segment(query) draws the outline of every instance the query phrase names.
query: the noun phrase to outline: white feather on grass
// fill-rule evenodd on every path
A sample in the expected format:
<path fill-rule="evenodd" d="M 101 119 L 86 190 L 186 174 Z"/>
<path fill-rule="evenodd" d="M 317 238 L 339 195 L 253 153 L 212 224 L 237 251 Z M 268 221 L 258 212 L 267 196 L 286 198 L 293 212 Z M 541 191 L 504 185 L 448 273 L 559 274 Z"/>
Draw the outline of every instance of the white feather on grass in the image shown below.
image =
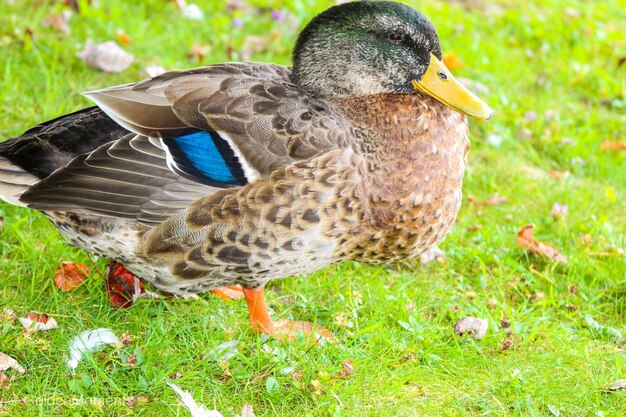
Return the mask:
<path fill-rule="evenodd" d="M 103 328 L 91 330 L 82 332 L 71 340 L 69 348 L 70 353 L 70 357 L 67 361 L 68 365 L 72 370 L 76 369 L 84 354 L 95 350 L 107 345 L 115 345 L 120 343 L 118 338 L 110 329 Z"/>
<path fill-rule="evenodd" d="M 196 402 L 193 398 L 189 392 L 183 390 L 178 386 L 168 381 L 166 381 L 169 386 L 177 393 L 185 407 L 188 408 L 192 416 L 193 417 L 224 417 L 221 413 L 215 410 L 208 410 L 204 405 L 196 403 Z"/>

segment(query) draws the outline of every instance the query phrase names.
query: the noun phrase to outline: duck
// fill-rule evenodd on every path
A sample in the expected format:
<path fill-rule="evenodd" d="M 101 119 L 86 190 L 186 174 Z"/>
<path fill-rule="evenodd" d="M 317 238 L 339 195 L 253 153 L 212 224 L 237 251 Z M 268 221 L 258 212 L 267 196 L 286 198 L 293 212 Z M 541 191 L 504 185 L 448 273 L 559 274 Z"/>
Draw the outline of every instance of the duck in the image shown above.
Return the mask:
<path fill-rule="evenodd" d="M 299 332 L 332 337 L 328 330 L 308 322 L 271 319 L 263 291 L 270 280 L 308 274 L 348 260 L 375 265 L 409 260 L 440 243 L 452 226 L 461 204 L 464 169 L 470 144 L 467 117 L 489 120 L 494 111 L 456 79 L 443 63 L 440 43 L 434 25 L 422 14 L 409 6 L 389 1 L 357 1 L 333 6 L 313 18 L 301 31 L 293 49 L 293 67 L 254 62 L 221 63 L 183 71 L 171 71 L 139 82 L 83 93 L 96 105 L 50 120 L 0 144 L 0 196 L 8 202 L 43 212 L 69 244 L 113 261 L 115 273 L 139 277 L 163 291 L 184 296 L 210 291 L 223 298 L 246 298 L 251 325 L 256 331 L 278 337 L 292 337 Z"/>

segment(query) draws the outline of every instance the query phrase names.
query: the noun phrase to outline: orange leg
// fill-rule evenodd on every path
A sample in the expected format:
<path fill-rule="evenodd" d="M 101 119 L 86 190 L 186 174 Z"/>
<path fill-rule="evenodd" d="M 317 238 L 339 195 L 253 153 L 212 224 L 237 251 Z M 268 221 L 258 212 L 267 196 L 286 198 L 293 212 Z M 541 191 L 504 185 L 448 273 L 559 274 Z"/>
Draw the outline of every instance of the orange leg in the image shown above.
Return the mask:
<path fill-rule="evenodd" d="M 278 338 L 285 338 L 294 339 L 298 331 L 306 335 L 314 336 L 317 341 L 322 337 L 330 339 L 333 337 L 332 333 L 321 326 L 318 326 L 308 322 L 281 320 L 275 323 L 271 318 L 265 302 L 264 291 L 264 287 L 260 287 L 256 289 L 242 289 L 248 306 L 252 327 L 260 332 L 274 336 Z"/>
<path fill-rule="evenodd" d="M 214 290 L 209 291 L 218 297 L 224 300 L 229 301 L 234 300 L 238 300 L 244 297 L 244 293 L 242 287 L 238 285 L 231 286 L 227 286 L 214 289 Z"/>

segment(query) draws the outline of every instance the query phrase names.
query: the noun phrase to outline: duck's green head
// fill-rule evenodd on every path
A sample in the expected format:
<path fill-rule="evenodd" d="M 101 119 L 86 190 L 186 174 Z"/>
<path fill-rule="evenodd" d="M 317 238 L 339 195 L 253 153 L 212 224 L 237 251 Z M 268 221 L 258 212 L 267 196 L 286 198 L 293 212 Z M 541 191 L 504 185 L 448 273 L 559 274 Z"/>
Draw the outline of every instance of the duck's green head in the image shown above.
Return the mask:
<path fill-rule="evenodd" d="M 359 1 L 335 6 L 316 16 L 304 29 L 297 40 L 293 55 L 293 80 L 312 94 L 325 98 L 345 98 L 384 93 L 414 94 L 416 90 L 434 97 L 443 104 L 467 115 L 483 119 L 491 118 L 492 110 L 477 97 L 458 83 L 442 62 L 442 54 L 435 28 L 425 16 L 403 4 L 387 1 Z"/>

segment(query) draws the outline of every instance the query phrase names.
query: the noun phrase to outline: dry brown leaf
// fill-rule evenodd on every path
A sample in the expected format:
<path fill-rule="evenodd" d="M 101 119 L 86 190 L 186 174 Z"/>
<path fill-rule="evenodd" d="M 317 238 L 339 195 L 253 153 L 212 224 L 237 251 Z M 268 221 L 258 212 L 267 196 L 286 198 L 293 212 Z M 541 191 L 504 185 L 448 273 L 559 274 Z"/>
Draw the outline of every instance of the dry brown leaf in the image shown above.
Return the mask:
<path fill-rule="evenodd" d="M 114 41 L 110 41 L 100 44 L 95 44 L 88 39 L 82 52 L 77 53 L 77 57 L 91 67 L 107 72 L 120 72 L 126 69 L 134 60 L 134 56 L 125 51 L 117 45 Z"/>
<path fill-rule="evenodd" d="M 22 374 L 26 372 L 26 370 L 14 359 L 4 353 L 0 352 L 0 372 L 4 372 L 6 370 L 10 369 L 14 369 L 18 372 Z"/>
<path fill-rule="evenodd" d="M 345 359 L 342 364 L 343 366 L 343 370 L 341 370 L 338 374 L 339 377 L 343 378 L 347 378 L 354 370 L 354 366 L 351 360 L 349 359 Z"/>
<path fill-rule="evenodd" d="M 4 217 L 2 216 L 0 216 L 0 233 L 2 233 L 3 227 Z"/>
<path fill-rule="evenodd" d="M 454 332 L 456 336 L 460 337 L 466 335 L 470 336 L 476 340 L 482 340 L 486 334 L 488 327 L 488 322 L 486 319 L 482 319 L 475 317 L 468 316 L 462 318 L 455 323 L 454 328 Z"/>
<path fill-rule="evenodd" d="M 447 54 L 443 54 L 443 62 L 446 67 L 452 72 L 459 69 L 463 68 L 464 64 L 463 63 L 457 55 L 453 53 L 445 53 Z"/>
<path fill-rule="evenodd" d="M 83 283 L 89 273 L 89 268 L 83 264 L 71 262 L 63 262 L 57 269 L 56 268 L 54 281 L 56 286 L 63 291 L 72 291 Z"/>
<path fill-rule="evenodd" d="M 121 30 L 119 29 L 117 30 L 116 31 L 116 38 L 119 42 L 121 44 L 124 46 L 129 46 L 132 42 L 132 38 Z"/>
<path fill-rule="evenodd" d="M 545 257 L 556 262 L 567 263 L 567 258 L 563 255 L 554 247 L 546 243 L 538 241 L 535 238 L 532 231 L 535 227 L 534 223 L 525 226 L 518 232 L 517 241 L 520 245 L 531 252 Z"/>
<path fill-rule="evenodd" d="M 626 62 L 626 56 L 622 56 L 618 58 L 617 62 L 617 66 L 618 68 L 625 64 Z"/>
<path fill-rule="evenodd" d="M 626 151 L 626 141 L 615 141 L 605 140 L 600 146 L 600 150 L 603 151 Z"/>
<path fill-rule="evenodd" d="M 58 327 L 58 324 L 54 318 L 49 316 L 45 313 L 41 313 L 29 312 L 26 317 L 21 317 L 18 319 L 25 329 L 32 332 L 37 331 L 44 331 L 54 329 Z"/>

